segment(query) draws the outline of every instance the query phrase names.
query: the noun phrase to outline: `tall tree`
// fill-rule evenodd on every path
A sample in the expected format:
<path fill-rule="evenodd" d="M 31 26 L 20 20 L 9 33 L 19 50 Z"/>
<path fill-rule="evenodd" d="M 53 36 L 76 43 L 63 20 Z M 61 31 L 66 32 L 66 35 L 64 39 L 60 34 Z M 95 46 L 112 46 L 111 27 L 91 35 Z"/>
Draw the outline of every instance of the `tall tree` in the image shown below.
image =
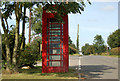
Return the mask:
<path fill-rule="evenodd" d="M 22 46 L 22 42 L 20 46 L 20 44 L 19 39 L 19 26 L 20 20 L 23 20 L 23 27 L 22 36 L 24 39 L 25 23 L 25 15 L 24 10 L 22 13 L 22 8 L 24 6 L 22 2 L 2 2 L 2 11 L 1 15 L 2 13 L 2 17 L 1 19 L 2 25 L 4 32 L 4 38 L 3 40 L 5 41 L 6 51 L 6 59 L 7 63 L 6 70 L 9 70 L 11 66 L 11 64 L 12 63 L 14 66 L 14 71 L 18 70 L 17 69 L 17 61 L 19 60 L 17 60 L 20 54 L 20 47 L 21 47 L 21 51 L 22 49 L 24 46 L 23 44 Z M 14 12 L 16 19 L 15 34 L 15 39 L 12 41 L 15 41 L 14 45 L 13 54 L 10 53 L 12 53 L 12 49 L 10 49 L 10 42 L 8 37 L 9 33 L 10 30 L 13 25 L 9 25 L 8 22 L 8 18 L 11 19 L 13 18 L 11 17 Z M 10 64 L 10 62 L 11 58 L 9 57 L 11 57 L 12 54 L 12 61 Z M 22 18 L 22 14 L 23 12 L 24 14 L 24 15 Z"/>
<path fill-rule="evenodd" d="M 25 29 L 26 17 L 26 12 L 27 4 L 25 3 L 23 3 L 23 9 L 24 7 L 23 15 L 22 19 L 23 17 L 22 30 L 22 38 L 21 42 L 20 51 L 22 51 L 25 46 Z"/>
<path fill-rule="evenodd" d="M 14 7 L 13 4 L 9 4 L 9 2 L 5 2 L 7 3 L 3 2 L 1 5 L 1 6 L 5 5 L 6 6 L 2 8 L 1 19 L 2 26 L 4 33 L 5 36 L 3 40 L 7 43 L 5 44 L 6 52 L 6 60 L 7 64 L 6 69 L 7 71 L 11 70 L 9 69 L 11 64 L 10 63 L 10 42 L 8 36 L 10 26 L 8 25 L 8 21 L 7 21 L 9 17 L 11 19 L 12 12 L 14 11 Z"/>
<path fill-rule="evenodd" d="M 83 46 L 82 47 L 82 53 L 85 55 L 91 54 L 89 52 L 89 49 L 88 49 L 90 45 L 87 43 Z"/>
<path fill-rule="evenodd" d="M 104 41 L 101 35 L 96 35 L 94 38 L 94 42 L 93 40 L 94 43 L 93 44 L 95 48 L 95 52 L 99 54 L 103 52 L 104 52 L 105 48 L 106 50 L 104 43 Z"/>
<path fill-rule="evenodd" d="M 17 71 L 18 70 L 17 63 L 18 55 L 19 57 L 18 53 L 19 47 L 18 49 L 19 45 L 19 27 L 20 21 L 22 14 L 22 4 L 20 2 L 16 2 L 14 3 L 15 9 L 16 22 L 15 33 L 15 41 L 13 55 L 13 62 L 12 60 L 14 67 L 14 71 Z"/>
<path fill-rule="evenodd" d="M 76 53 L 79 53 L 79 23 L 78 25 L 77 34 L 77 38 L 76 42 L 78 42 L 76 44 L 78 52 Z"/>
<path fill-rule="evenodd" d="M 7 68 L 9 71 L 10 67 L 10 58 L 11 56 L 9 55 L 12 55 L 12 63 L 14 66 L 14 71 L 17 71 L 18 67 L 17 63 L 19 59 L 20 53 L 20 52 L 24 46 L 23 47 L 23 43 L 20 44 L 19 35 L 20 21 L 22 20 L 23 22 L 22 37 L 24 37 L 25 31 L 24 33 L 25 29 L 25 18 L 24 20 L 25 15 L 25 9 L 27 8 L 34 7 L 32 6 L 36 4 L 37 6 L 41 5 L 41 4 L 42 3 L 42 5 L 43 7 L 44 5 L 44 9 L 46 9 L 50 11 L 52 12 L 50 13 L 54 13 L 53 11 L 55 10 L 59 13 L 56 15 L 57 19 L 59 19 L 60 21 L 62 15 L 63 16 L 65 14 L 72 13 L 70 12 L 75 13 L 82 13 L 80 12 L 85 10 L 84 9 L 85 5 L 84 2 L 78 2 L 80 3 L 74 2 L 68 2 L 68 4 L 65 3 L 67 2 L 54 2 L 56 4 L 51 3 L 53 2 L 40 2 L 39 3 L 35 2 L 29 2 L 31 3 L 26 2 L 24 5 L 22 2 L 17 2 L 11 1 L 13 2 L 2 2 L 2 18 L 1 16 L 2 25 L 4 32 L 5 36 L 4 39 L 6 48 L 6 52 Z M 8 37 L 9 31 L 11 26 L 8 23 L 8 18 L 13 19 L 11 18 L 13 13 L 14 13 L 14 14 L 16 18 L 15 20 L 16 20 L 15 32 L 14 47 L 13 54 L 9 54 L 11 53 L 10 46 L 10 42 Z M 52 5 L 57 5 L 54 7 L 50 6 Z M 30 5 L 25 5 L 28 3 Z M 23 42 L 24 42 L 24 40 L 20 40 Z M 23 9 L 24 11 L 22 11 Z M 24 15 L 22 15 L 23 13 Z"/>
<path fill-rule="evenodd" d="M 33 8 L 33 13 L 31 19 L 32 20 L 31 23 L 32 30 L 34 31 L 34 34 L 38 34 L 42 33 L 42 14 L 43 10 L 42 9 L 42 5 L 40 5 L 36 8 Z"/>
<path fill-rule="evenodd" d="M 31 36 L 31 16 L 32 12 L 31 11 L 31 6 L 29 10 L 30 10 L 29 14 L 30 12 L 29 19 L 29 42 L 30 44 Z"/>
<path fill-rule="evenodd" d="M 69 48 L 69 54 L 73 54 L 77 53 L 78 50 L 77 49 L 75 45 L 71 39 L 69 35 L 69 42 L 68 40 Z"/>
<path fill-rule="evenodd" d="M 107 42 L 108 44 L 111 48 L 120 47 L 120 40 L 119 42 L 120 34 L 120 29 L 117 30 L 113 32 L 113 33 L 108 36 Z"/>

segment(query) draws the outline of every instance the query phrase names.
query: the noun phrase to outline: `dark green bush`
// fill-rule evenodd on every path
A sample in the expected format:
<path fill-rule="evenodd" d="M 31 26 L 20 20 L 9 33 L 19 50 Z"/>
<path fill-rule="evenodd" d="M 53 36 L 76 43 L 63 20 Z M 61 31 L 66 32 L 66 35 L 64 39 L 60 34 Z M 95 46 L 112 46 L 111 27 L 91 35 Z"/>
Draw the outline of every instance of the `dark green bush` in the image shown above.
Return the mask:
<path fill-rule="evenodd" d="M 24 51 L 21 53 L 19 61 L 19 66 L 30 65 L 31 66 L 36 64 L 36 61 L 40 59 L 40 54 L 39 53 L 36 45 L 31 45 L 29 46 L 30 45 L 26 46 Z M 36 48 L 35 49 L 35 47 L 36 47 Z"/>

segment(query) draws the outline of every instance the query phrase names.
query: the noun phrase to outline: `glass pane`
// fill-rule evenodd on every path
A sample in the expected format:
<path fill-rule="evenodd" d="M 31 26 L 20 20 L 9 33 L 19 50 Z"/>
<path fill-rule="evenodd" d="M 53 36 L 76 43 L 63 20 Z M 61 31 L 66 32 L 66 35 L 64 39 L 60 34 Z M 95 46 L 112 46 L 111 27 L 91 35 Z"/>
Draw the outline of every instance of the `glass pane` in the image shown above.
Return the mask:
<path fill-rule="evenodd" d="M 60 66 L 60 61 L 50 61 L 50 66 Z"/>
<path fill-rule="evenodd" d="M 63 66 L 63 61 L 61 61 L 61 66 Z"/>
<path fill-rule="evenodd" d="M 50 33 L 57 32 L 62 32 L 59 30 L 54 30 L 50 31 Z"/>
<path fill-rule="evenodd" d="M 61 24 L 50 24 L 50 28 L 59 28 L 60 30 Z"/>
<path fill-rule="evenodd" d="M 59 39 L 64 37 L 58 37 L 60 36 L 56 37 L 52 36 L 53 37 L 49 37 L 49 39 Z M 47 38 L 48 38 L 48 37 L 47 36 Z"/>
<path fill-rule="evenodd" d="M 50 43 L 49 48 L 60 48 L 60 43 Z"/>
<path fill-rule="evenodd" d="M 47 62 L 47 67 L 48 65 L 48 60 Z"/>
<path fill-rule="evenodd" d="M 50 55 L 50 60 L 60 60 L 60 55 Z"/>
<path fill-rule="evenodd" d="M 52 54 L 60 54 L 60 49 L 49 49 L 49 53 Z"/>
<path fill-rule="evenodd" d="M 57 32 L 53 32 L 51 33 L 50 31 L 49 35 L 63 35 L 63 33 Z"/>
<path fill-rule="evenodd" d="M 63 54 L 62 56 L 62 61 L 63 59 Z"/>
<path fill-rule="evenodd" d="M 49 41 L 61 41 L 59 40 L 63 41 L 63 37 L 49 37 Z M 48 36 L 47 39 L 48 41 Z"/>
<path fill-rule="evenodd" d="M 48 34 L 51 35 L 63 35 L 63 31 L 59 30 L 49 30 L 49 32 L 47 32 L 47 36 Z"/>
<path fill-rule="evenodd" d="M 49 29 L 62 29 L 62 27 L 49 27 Z"/>
<path fill-rule="evenodd" d="M 60 39 L 53 38 L 52 40 L 52 38 L 48 41 L 60 41 Z"/>
<path fill-rule="evenodd" d="M 46 51 L 48 52 L 46 53 L 51 54 L 61 54 L 60 51 L 61 50 L 61 51 L 63 55 L 63 49 L 51 49 L 50 49 Z"/>

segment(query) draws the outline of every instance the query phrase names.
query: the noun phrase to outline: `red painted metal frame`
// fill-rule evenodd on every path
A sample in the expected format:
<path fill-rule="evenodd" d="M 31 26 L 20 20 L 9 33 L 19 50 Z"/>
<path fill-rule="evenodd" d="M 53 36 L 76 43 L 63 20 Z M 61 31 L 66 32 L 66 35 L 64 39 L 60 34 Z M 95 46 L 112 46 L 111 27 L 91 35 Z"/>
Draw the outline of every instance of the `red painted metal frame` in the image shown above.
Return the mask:
<path fill-rule="evenodd" d="M 63 53 L 62 55 L 60 50 L 60 54 L 48 54 L 49 55 L 60 55 L 60 60 L 59 61 L 62 61 L 62 57 L 61 57 L 63 54 L 63 66 L 58 67 L 57 65 L 57 67 L 53 67 L 49 66 L 49 62 L 47 67 L 47 20 L 47 19 L 54 18 L 54 15 L 56 14 L 50 13 L 46 13 L 45 9 L 44 11 L 43 9 L 42 22 L 42 73 L 58 72 L 68 72 L 69 64 L 68 48 L 68 15 L 66 15 L 62 17 L 65 23 L 63 25 L 63 35 L 49 35 L 48 37 L 51 36 L 56 36 L 54 37 L 58 36 L 63 37 L 63 41 L 60 41 L 60 43 L 63 43 Z M 61 45 L 60 44 L 60 49 L 62 49 Z M 53 61 L 57 61 L 59 60 L 51 60 Z M 54 30 L 58 30 L 58 29 L 51 29 Z M 60 30 L 62 29 L 59 29 L 59 31 Z M 60 33 L 62 33 L 61 31 Z M 49 40 L 48 42 L 50 42 Z M 52 42 L 54 42 L 53 40 Z M 49 59 L 48 61 L 50 61 Z M 60 63 L 61 66 L 61 62 Z"/>

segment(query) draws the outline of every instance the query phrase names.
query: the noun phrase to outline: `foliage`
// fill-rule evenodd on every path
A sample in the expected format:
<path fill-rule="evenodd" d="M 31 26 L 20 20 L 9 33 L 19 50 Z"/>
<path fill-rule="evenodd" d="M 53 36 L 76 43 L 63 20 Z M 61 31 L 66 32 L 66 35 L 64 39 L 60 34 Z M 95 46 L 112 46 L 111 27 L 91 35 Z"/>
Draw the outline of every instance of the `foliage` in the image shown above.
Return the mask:
<path fill-rule="evenodd" d="M 52 11 L 56 10 L 58 13 L 56 16 L 56 18 L 60 20 L 61 16 L 62 16 L 69 13 L 82 13 L 80 12 L 85 10 L 84 9 L 85 5 L 84 2 L 78 2 L 80 3 L 74 2 L 68 2 L 68 4 L 60 2 L 61 3 L 54 2 L 54 4 L 50 2 L 22 2 L 13 1 L 9 2 L 2 2 L 1 5 L 2 5 L 1 8 L 2 13 L 1 14 L 2 27 L 4 31 L 4 41 L 5 47 L 4 52 L 6 52 L 6 56 L 5 56 L 7 63 L 7 70 L 9 70 L 9 66 L 11 65 L 10 62 L 11 59 L 13 61 L 11 62 L 14 66 L 13 70 L 16 71 L 17 71 L 18 68 L 17 63 L 22 56 L 20 55 L 24 55 L 22 51 L 24 50 L 24 46 L 23 43 L 25 43 L 25 40 L 23 40 L 25 37 L 25 23 L 27 22 L 26 19 L 26 15 L 25 17 L 26 13 L 25 12 L 27 8 L 33 8 L 34 4 L 35 5 L 38 7 L 39 5 L 43 5 L 41 6 L 45 8 L 43 9 L 46 9 Z M 14 40 L 14 46 L 12 46 L 10 41 L 9 38 L 9 34 L 10 28 L 12 25 L 10 27 L 9 21 L 8 23 L 8 19 L 12 19 L 13 16 L 11 15 L 15 15 L 15 19 L 16 23 L 14 29 L 15 27 L 15 37 L 16 38 L 12 39 L 12 43 Z M 22 39 L 19 38 L 21 37 L 19 32 L 20 26 L 20 22 L 23 21 L 22 32 Z M 36 29 L 38 28 L 32 29 L 37 33 L 39 33 L 39 29 L 41 32 L 41 26 L 40 28 Z M 40 22 L 36 22 L 38 23 L 33 26 L 36 27 L 38 26 L 42 23 Z M 25 53 L 29 54 L 27 55 L 29 56 L 30 51 L 29 51 Z M 41 15 L 37 12 L 36 16 L 39 15 L 39 16 Z M 54 7 L 50 6 L 52 5 L 57 5 Z M 37 20 L 39 21 L 40 16 Z M 13 53 L 11 53 L 12 51 L 10 50 L 13 50 Z M 30 48 L 31 50 L 33 49 L 31 48 Z"/>
<path fill-rule="evenodd" d="M 70 55 L 75 54 L 77 53 L 77 49 L 75 45 L 76 44 L 70 44 L 69 47 L 69 54 L 72 54 Z"/>
<path fill-rule="evenodd" d="M 68 45 L 69 43 L 69 45 L 72 44 L 72 41 L 69 35 Z"/>
<path fill-rule="evenodd" d="M 94 54 L 95 53 L 95 49 L 93 45 L 89 45 L 87 42 L 84 47 L 83 45 L 82 48 L 82 53 L 85 55 Z"/>
<path fill-rule="evenodd" d="M 19 66 L 30 65 L 31 66 L 35 64 L 36 64 L 36 62 L 39 58 L 39 53 L 38 49 L 35 48 L 36 45 L 34 43 L 34 47 L 33 45 L 26 45 L 25 49 L 21 54 L 19 61 Z"/>
<path fill-rule="evenodd" d="M 4 38 L 4 34 L 2 34 L 2 56 L 3 58 L 1 59 L 6 60 L 6 50 Z M 14 35 L 9 34 L 8 37 L 10 42 L 10 46 L 11 52 L 10 50 L 11 53 L 10 54 L 14 53 L 13 52 L 14 42 Z M 11 56 L 12 56 L 13 55 L 11 55 Z"/>
<path fill-rule="evenodd" d="M 89 45 L 87 42 L 84 47 L 83 45 L 82 48 L 82 52 L 84 55 L 95 54 L 95 53 L 100 54 L 107 51 L 107 47 L 108 46 L 104 45 L 104 40 L 103 40 L 101 35 L 96 35 L 94 38 L 94 40 L 93 43 L 94 41 L 93 45 Z"/>
<path fill-rule="evenodd" d="M 40 44 L 42 41 L 41 37 L 40 36 L 36 36 L 31 43 L 32 44 L 27 44 L 25 47 L 25 49 L 22 53 L 20 57 L 19 66 L 26 65 L 30 65 L 31 66 L 37 63 L 35 62 L 41 59 L 40 51 L 39 50 Z"/>
<path fill-rule="evenodd" d="M 115 47 L 117 48 L 112 48 L 110 51 L 110 55 L 120 55 L 120 47 Z"/>
<path fill-rule="evenodd" d="M 101 35 L 96 35 L 94 38 L 94 42 L 93 40 L 94 44 L 96 44 L 98 46 L 102 46 L 104 43 L 104 41 Z"/>
<path fill-rule="evenodd" d="M 47 10 L 52 12 L 50 13 L 54 13 L 54 11 L 57 11 L 58 14 L 56 14 L 56 19 L 57 17 L 60 21 L 61 17 L 62 16 L 69 13 L 75 13 L 73 14 L 78 13 L 82 14 L 81 13 L 81 11 L 84 11 L 84 7 L 86 6 L 84 2 L 82 1 L 80 2 L 76 3 L 78 2 L 68 2 L 68 4 L 65 3 L 67 2 L 53 2 L 55 3 L 55 7 L 51 6 L 54 5 L 51 1 L 51 3 L 44 2 L 43 5 L 44 3 L 44 9 L 48 9 Z M 91 4 L 90 2 L 89 4 Z M 89 0 L 88 1 L 89 3 Z"/>
<path fill-rule="evenodd" d="M 31 19 L 31 23 L 32 29 L 35 33 L 36 34 L 42 33 L 42 6 L 40 5 L 36 8 L 34 8 L 33 13 Z"/>
<path fill-rule="evenodd" d="M 94 38 L 94 39 L 93 43 L 94 41 L 93 45 L 95 49 L 95 53 L 98 53 L 99 54 L 106 51 L 107 50 L 107 46 L 104 45 L 104 41 L 101 35 L 96 35 Z"/>
<path fill-rule="evenodd" d="M 112 48 L 119 47 L 120 47 L 120 40 L 119 42 L 120 34 L 120 29 L 117 30 L 111 34 L 109 36 L 107 40 L 108 45 Z"/>
<path fill-rule="evenodd" d="M 11 55 L 10 54 L 11 58 L 11 63 L 12 61 L 12 57 L 14 45 L 15 41 L 14 42 L 15 38 L 15 28 L 13 28 L 13 29 L 9 31 L 8 37 L 10 44 L 9 48 L 10 46 L 10 53 Z M 6 52 L 5 41 L 4 40 L 5 36 L 6 35 L 2 34 L 2 56 L 3 58 L 1 59 L 6 60 Z M 21 39 L 22 39 L 20 34 L 19 39 L 19 45 L 20 47 Z"/>
<path fill-rule="evenodd" d="M 74 45 L 69 35 L 69 43 L 68 41 L 69 47 L 69 54 L 75 54 L 77 50 L 76 45 L 75 47 L 75 43 Z"/>

